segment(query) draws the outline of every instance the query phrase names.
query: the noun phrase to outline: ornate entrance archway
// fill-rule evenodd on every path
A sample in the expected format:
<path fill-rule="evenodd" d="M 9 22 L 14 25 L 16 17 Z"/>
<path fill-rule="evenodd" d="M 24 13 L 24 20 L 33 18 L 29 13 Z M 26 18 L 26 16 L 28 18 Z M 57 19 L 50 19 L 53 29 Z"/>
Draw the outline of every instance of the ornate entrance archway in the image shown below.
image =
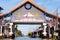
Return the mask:
<path fill-rule="evenodd" d="M 45 19 L 46 16 L 52 18 L 58 18 L 58 21 L 60 21 L 60 17 L 49 13 L 47 12 L 45 12 L 47 11 L 41 8 L 35 3 L 31 0 L 30 2 L 30 0 L 26 0 L 25 2 L 25 0 L 21 3 L 15 7 L 11 9 L 11 10 L 4 14 L 1 14 L 0 17 L 1 22 L 1 26 L 4 25 L 6 25 L 4 24 L 9 22 L 14 24 L 18 23 L 16 24 L 36 24 L 45 23 L 46 21 L 46 17 Z M 7 17 L 11 17 L 9 21 L 5 21 L 6 16 Z M 12 28 L 12 27 L 11 26 L 11 28 Z"/>

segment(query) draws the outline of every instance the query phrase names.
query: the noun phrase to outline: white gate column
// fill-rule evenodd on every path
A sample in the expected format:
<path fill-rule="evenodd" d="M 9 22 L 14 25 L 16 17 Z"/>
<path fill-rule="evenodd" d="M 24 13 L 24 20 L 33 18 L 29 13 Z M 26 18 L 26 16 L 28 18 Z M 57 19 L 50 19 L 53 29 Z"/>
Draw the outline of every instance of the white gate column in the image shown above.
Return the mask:
<path fill-rule="evenodd" d="M 0 36 L 2 36 L 2 26 L 0 26 Z"/>
<path fill-rule="evenodd" d="M 43 31 L 43 35 L 46 36 L 47 32 L 46 31 L 46 27 L 47 29 L 46 23 L 43 23 L 44 27 Z"/>
<path fill-rule="evenodd" d="M 9 25 L 10 29 L 10 32 L 11 30 L 10 34 L 13 34 L 12 29 L 12 27 L 13 23 L 10 23 L 10 27 Z"/>

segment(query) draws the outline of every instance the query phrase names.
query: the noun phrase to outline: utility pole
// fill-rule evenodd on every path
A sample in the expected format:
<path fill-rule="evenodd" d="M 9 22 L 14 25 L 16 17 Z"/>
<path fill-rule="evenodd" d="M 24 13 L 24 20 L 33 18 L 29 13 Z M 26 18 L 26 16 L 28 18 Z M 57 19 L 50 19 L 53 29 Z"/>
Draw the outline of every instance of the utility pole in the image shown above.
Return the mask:
<path fill-rule="evenodd" d="M 55 24 L 54 36 L 54 38 L 55 40 L 57 35 L 58 37 L 58 7 L 55 12 L 56 13 Z"/>
<path fill-rule="evenodd" d="M 56 32 L 58 29 L 58 7 L 56 10 L 56 17 L 57 15 L 56 20 Z"/>

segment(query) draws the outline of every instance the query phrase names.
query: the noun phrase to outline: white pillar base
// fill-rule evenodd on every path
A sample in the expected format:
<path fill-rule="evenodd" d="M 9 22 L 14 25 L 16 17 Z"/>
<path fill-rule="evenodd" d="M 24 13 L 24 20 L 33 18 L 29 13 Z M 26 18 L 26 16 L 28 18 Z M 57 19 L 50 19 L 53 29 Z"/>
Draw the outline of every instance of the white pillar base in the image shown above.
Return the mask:
<path fill-rule="evenodd" d="M 0 34 L 1 37 L 3 35 L 1 34 Z"/>
<path fill-rule="evenodd" d="M 54 32 L 54 35 L 57 36 L 58 36 L 58 33 Z"/>
<path fill-rule="evenodd" d="M 44 32 L 43 31 L 43 35 L 46 36 L 48 36 L 46 34 L 48 33 Z"/>
<path fill-rule="evenodd" d="M 52 34 L 49 34 L 49 38 L 53 37 L 52 36 Z"/>

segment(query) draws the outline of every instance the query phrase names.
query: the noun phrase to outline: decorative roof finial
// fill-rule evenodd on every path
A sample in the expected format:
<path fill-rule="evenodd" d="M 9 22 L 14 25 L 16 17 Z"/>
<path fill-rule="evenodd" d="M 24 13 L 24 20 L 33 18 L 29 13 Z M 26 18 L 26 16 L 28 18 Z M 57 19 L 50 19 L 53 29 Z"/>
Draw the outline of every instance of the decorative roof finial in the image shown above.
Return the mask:
<path fill-rule="evenodd" d="M 2 6 L 1 8 L 0 6 L 0 10 L 3 10 Z"/>
<path fill-rule="evenodd" d="M 3 10 L 2 6 L 1 8 L 0 6 L 0 13 L 1 15 L 1 10 Z"/>

